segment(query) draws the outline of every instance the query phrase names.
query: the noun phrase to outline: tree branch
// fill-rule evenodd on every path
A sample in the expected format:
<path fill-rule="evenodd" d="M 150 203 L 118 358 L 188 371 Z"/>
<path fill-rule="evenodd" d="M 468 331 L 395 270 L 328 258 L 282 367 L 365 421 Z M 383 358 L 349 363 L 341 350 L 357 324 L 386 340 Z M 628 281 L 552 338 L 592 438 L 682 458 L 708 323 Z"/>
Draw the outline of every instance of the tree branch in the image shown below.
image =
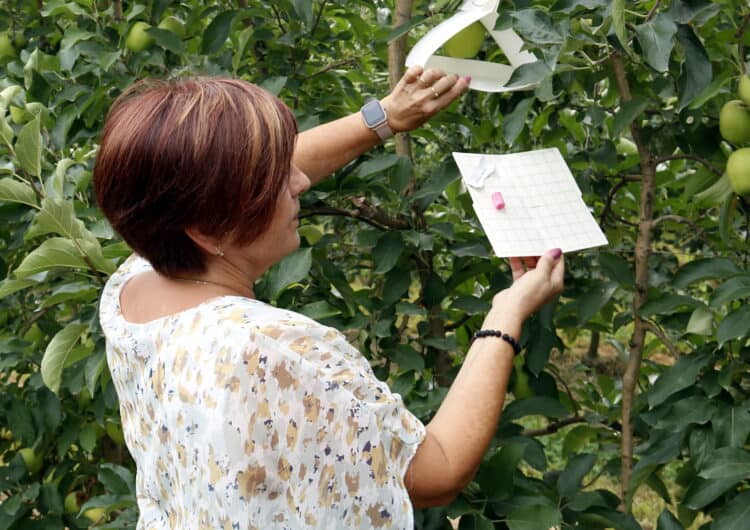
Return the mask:
<path fill-rule="evenodd" d="M 386 227 L 367 217 L 357 210 L 350 210 L 334 207 L 319 207 L 312 209 L 303 211 L 299 216 L 300 219 L 319 215 L 338 216 L 344 216 L 359 220 L 381 230 L 386 230 Z"/>
<path fill-rule="evenodd" d="M 714 174 L 720 177 L 723 175 L 723 171 L 714 165 L 709 161 L 697 155 L 692 154 L 680 153 L 682 154 L 669 155 L 655 160 L 656 165 L 666 162 L 674 160 L 680 160 L 684 159 L 691 160 L 698 162 L 702 164 Z"/>
<path fill-rule="evenodd" d="M 345 216 L 360 220 L 368 224 L 382 230 L 393 229 L 398 230 L 410 228 L 409 222 L 405 219 L 391 217 L 383 211 L 371 206 L 361 197 L 354 197 L 350 199 L 357 207 L 357 209 L 351 210 L 335 207 L 325 206 L 304 210 L 299 217 L 304 218 L 319 215 Z"/>
<path fill-rule="evenodd" d="M 663 331 L 658 325 L 653 322 L 649 320 L 644 320 L 644 325 L 648 331 L 655 335 L 667 348 L 670 352 L 670 353 L 674 358 L 678 358 L 680 356 L 680 352 Z"/>
<path fill-rule="evenodd" d="M 471 319 L 473 315 L 467 314 L 458 320 L 452 323 L 445 325 L 445 331 L 452 331 L 457 329 L 467 322 L 467 321 Z"/>
<path fill-rule="evenodd" d="M 522 431 L 521 435 L 525 437 L 535 437 L 548 435 L 556 433 L 561 429 L 569 425 L 579 423 L 585 423 L 587 420 L 583 417 L 576 415 L 553 422 L 552 422 L 543 428 L 535 429 L 530 429 Z"/>
<path fill-rule="evenodd" d="M 656 228 L 660 224 L 664 222 L 671 221 L 686 224 L 698 232 L 699 229 L 695 223 L 690 219 L 682 216 L 669 214 L 671 215 L 664 215 L 654 219 L 651 223 L 652 228 Z"/>
<path fill-rule="evenodd" d="M 390 89 L 394 88 L 403 74 L 406 54 L 407 35 L 405 34 L 389 43 L 388 50 L 388 73 Z M 393 27 L 398 27 L 408 22 L 411 18 L 413 7 L 413 0 L 396 0 L 393 21 Z M 410 137 L 408 133 L 398 133 L 395 138 L 397 154 L 411 158 L 411 150 Z"/>
<path fill-rule="evenodd" d="M 395 218 L 390 216 L 381 210 L 367 203 L 365 197 L 352 197 L 351 201 L 365 216 L 386 227 L 397 230 L 410 228 L 411 226 L 407 219 L 403 218 Z"/>
<path fill-rule="evenodd" d="M 319 24 L 328 0 L 322 0 L 321 5 L 313 24 L 313 25 L 309 33 L 312 36 L 315 32 Z"/>
<path fill-rule="evenodd" d="M 634 326 L 630 342 L 630 353 L 623 377 L 621 457 L 621 494 L 626 514 L 630 512 L 630 506 L 624 503 L 628 490 L 633 466 L 634 432 L 632 417 L 635 405 L 635 394 L 641 363 L 644 346 L 646 327 L 639 313 L 640 308 L 646 303 L 649 284 L 649 258 L 651 251 L 652 227 L 656 165 L 655 161 L 647 146 L 641 139 L 639 122 L 635 120 L 630 123 L 631 134 L 637 147 L 640 158 L 641 182 L 638 229 L 635 248 L 635 293 L 633 299 Z M 632 99 L 621 52 L 614 50 L 611 55 L 612 63 L 621 102 L 626 103 Z"/>

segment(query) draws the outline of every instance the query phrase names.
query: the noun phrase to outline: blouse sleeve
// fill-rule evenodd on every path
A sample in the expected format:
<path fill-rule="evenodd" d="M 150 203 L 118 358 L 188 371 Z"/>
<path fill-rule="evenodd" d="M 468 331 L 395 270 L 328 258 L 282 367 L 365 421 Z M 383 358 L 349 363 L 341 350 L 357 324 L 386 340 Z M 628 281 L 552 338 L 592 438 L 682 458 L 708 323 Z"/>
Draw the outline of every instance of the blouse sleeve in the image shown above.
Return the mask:
<path fill-rule="evenodd" d="M 314 322 L 301 319 L 277 322 L 256 328 L 243 358 L 239 376 L 240 400 L 251 404 L 246 446 L 265 447 L 262 458 L 276 460 L 265 464 L 275 473 L 266 477 L 268 485 L 286 496 L 290 509 L 293 505 L 300 518 L 314 518 L 320 525 L 326 514 L 336 513 L 337 528 L 345 520 L 347 527 L 407 528 L 412 522 L 412 508 L 404 482 L 404 476 L 411 460 L 425 436 L 425 427 L 405 406 L 401 398 L 375 377 L 366 359 L 337 331 Z"/>

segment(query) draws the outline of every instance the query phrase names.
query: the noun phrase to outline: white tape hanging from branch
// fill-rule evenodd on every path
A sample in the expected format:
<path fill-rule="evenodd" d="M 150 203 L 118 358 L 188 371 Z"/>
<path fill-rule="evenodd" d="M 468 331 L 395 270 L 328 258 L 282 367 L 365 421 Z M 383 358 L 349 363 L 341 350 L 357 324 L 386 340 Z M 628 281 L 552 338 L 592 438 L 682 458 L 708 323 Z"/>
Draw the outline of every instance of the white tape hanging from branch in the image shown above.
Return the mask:
<path fill-rule="evenodd" d="M 435 68 L 464 77 L 471 76 L 470 89 L 488 92 L 505 92 L 532 89 L 536 84 L 527 84 L 510 88 L 506 86 L 514 70 L 521 65 L 537 61 L 537 57 L 532 53 L 522 50 L 523 40 L 511 29 L 496 31 L 494 27 L 498 17 L 497 10 L 500 0 L 464 0 L 457 13 L 428 32 L 412 49 L 406 59 L 406 66 L 418 65 L 427 68 Z M 481 22 L 504 53 L 510 65 L 471 59 L 464 59 L 435 55 L 436 51 L 452 37 L 476 21 Z"/>

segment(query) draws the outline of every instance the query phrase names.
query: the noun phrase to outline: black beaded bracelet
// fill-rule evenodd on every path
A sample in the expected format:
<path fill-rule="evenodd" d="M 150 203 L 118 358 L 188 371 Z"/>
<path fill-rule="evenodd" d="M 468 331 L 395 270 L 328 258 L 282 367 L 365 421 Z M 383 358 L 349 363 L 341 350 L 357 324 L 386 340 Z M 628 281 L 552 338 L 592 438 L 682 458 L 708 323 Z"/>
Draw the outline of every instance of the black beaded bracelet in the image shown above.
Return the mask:
<path fill-rule="evenodd" d="M 520 354 L 521 348 L 516 339 L 508 334 L 503 332 L 499 330 L 487 329 L 482 329 L 475 332 L 473 336 L 472 340 L 485 337 L 495 337 L 500 338 L 509 343 L 512 347 L 516 355 Z"/>

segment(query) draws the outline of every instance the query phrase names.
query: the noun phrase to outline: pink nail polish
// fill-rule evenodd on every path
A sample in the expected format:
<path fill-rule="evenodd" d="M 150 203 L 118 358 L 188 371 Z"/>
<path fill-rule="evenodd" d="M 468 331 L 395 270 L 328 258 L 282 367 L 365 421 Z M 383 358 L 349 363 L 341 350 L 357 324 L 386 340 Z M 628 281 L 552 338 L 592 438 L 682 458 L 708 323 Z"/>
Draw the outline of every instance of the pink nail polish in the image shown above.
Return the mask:
<path fill-rule="evenodd" d="M 559 259 L 560 258 L 562 254 L 562 250 L 560 248 L 556 248 L 549 251 L 550 256 L 555 260 Z"/>
<path fill-rule="evenodd" d="M 499 192 L 494 192 L 491 197 L 491 199 L 495 208 L 499 210 L 504 208 L 505 206 L 505 202 L 503 197 L 501 193 Z"/>
<path fill-rule="evenodd" d="M 465 79 L 467 83 L 470 83 L 472 79 L 472 77 L 470 76 L 466 76 Z"/>

